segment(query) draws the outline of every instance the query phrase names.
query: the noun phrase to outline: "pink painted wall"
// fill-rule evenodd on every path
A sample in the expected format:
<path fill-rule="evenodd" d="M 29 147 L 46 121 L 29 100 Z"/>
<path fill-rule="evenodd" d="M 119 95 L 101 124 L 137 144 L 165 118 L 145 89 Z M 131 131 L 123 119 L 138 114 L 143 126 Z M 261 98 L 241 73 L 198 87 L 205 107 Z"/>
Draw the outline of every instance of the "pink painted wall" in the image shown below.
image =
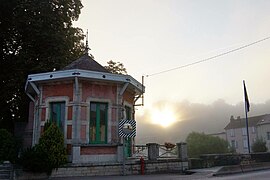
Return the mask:
<path fill-rule="evenodd" d="M 111 146 L 107 147 L 81 147 L 80 154 L 83 155 L 93 155 L 108 154 L 116 154 L 117 152 L 117 147 L 115 146 L 111 147 Z"/>
<path fill-rule="evenodd" d="M 47 84 L 43 86 L 43 90 L 42 101 L 44 103 L 46 98 L 48 97 L 59 96 L 68 96 L 71 102 L 72 100 L 73 102 L 73 82 L 65 82 L 63 83 L 59 83 Z"/>
<path fill-rule="evenodd" d="M 117 89 L 116 85 L 110 84 L 109 83 L 105 85 L 106 84 L 102 84 L 92 83 L 88 81 L 82 81 L 82 101 L 85 103 L 88 97 L 99 98 L 109 99 L 113 101 L 111 102 L 114 103 L 116 102 L 116 97 Z"/>

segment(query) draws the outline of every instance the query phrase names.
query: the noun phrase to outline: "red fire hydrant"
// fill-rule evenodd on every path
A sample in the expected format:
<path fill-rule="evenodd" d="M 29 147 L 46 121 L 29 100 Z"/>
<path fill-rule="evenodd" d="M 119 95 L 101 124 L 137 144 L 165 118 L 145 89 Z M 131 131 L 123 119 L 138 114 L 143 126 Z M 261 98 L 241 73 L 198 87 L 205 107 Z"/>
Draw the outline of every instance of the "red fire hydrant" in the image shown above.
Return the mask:
<path fill-rule="evenodd" d="M 142 156 L 140 159 L 141 171 L 141 175 L 144 175 L 145 163 L 144 158 Z"/>

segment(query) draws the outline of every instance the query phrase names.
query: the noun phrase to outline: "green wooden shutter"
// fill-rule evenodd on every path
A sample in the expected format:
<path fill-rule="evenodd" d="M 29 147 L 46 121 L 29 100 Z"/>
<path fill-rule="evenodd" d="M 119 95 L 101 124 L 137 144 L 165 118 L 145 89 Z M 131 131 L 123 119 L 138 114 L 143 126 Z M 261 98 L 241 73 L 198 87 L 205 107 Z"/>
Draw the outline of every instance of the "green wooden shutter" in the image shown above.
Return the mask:
<path fill-rule="evenodd" d="M 90 122 L 89 129 L 90 143 L 96 144 L 100 144 L 107 143 L 107 129 L 108 111 L 108 105 L 105 103 L 91 102 L 90 105 Z"/>

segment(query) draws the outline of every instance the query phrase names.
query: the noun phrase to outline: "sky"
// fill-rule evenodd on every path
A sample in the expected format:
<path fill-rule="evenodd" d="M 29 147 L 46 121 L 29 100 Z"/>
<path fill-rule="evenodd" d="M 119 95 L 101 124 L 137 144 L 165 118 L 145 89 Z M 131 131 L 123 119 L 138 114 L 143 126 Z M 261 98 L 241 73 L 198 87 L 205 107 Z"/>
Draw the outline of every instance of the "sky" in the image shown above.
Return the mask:
<path fill-rule="evenodd" d="M 195 0 L 116 0 L 112 1 L 106 0 L 82 0 L 83 8 L 79 19 L 73 26 L 82 28 L 85 32 L 88 28 L 90 52 L 100 64 L 105 65 L 109 60 L 118 61 L 124 64 L 129 74 L 140 81 L 142 76 L 145 75 L 145 107 L 137 107 L 137 118 L 141 121 L 148 121 L 152 116 L 148 114 L 156 109 L 161 111 L 167 108 L 172 111 L 177 122 L 192 118 L 181 114 L 181 107 L 186 108 L 183 104 L 189 104 L 188 108 L 192 111 L 193 107 L 206 107 L 210 119 L 211 117 L 211 107 L 220 101 L 226 107 L 238 107 L 243 101 L 243 80 L 245 80 L 250 102 L 257 107 L 269 105 L 270 89 L 269 77 L 270 57 L 270 39 L 230 54 L 202 63 L 176 70 L 151 76 L 146 76 L 156 73 L 205 59 L 231 50 L 270 36 L 270 1 L 266 0 L 228 0 L 224 1 L 208 0 L 201 1 Z M 243 109 L 238 111 L 229 111 L 220 118 L 226 121 L 232 113 L 236 116 L 244 114 Z M 260 109 L 251 107 L 251 114 L 256 115 L 260 113 L 270 113 L 267 108 Z M 220 112 L 215 109 L 215 113 Z"/>

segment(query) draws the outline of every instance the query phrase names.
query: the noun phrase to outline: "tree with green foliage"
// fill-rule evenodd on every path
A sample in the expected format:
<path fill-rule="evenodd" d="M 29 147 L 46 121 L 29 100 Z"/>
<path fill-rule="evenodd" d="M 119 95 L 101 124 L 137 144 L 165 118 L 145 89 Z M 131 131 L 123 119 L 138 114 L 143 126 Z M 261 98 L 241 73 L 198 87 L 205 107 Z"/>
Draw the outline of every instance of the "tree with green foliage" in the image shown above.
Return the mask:
<path fill-rule="evenodd" d="M 258 139 L 253 143 L 251 149 L 252 147 L 252 152 L 267 152 L 268 149 L 266 145 L 266 141 L 264 141 L 264 140 L 260 138 Z"/>
<path fill-rule="evenodd" d="M 0 4 L 0 72 L 0 84 L 1 88 L 0 93 L 0 126 L 13 131 L 14 121 L 27 121 L 28 117 L 28 109 L 29 99 L 25 94 L 24 87 L 28 74 L 51 71 L 55 68 L 57 70 L 65 66 L 82 54 L 84 50 L 84 45 L 82 41 L 84 37 L 83 32 L 80 28 L 76 28 L 72 26 L 72 22 L 78 19 L 82 7 L 81 0 L 8 0 Z"/>
<path fill-rule="evenodd" d="M 228 143 L 228 142 L 218 137 L 210 136 L 212 135 L 207 135 L 203 133 L 202 133 L 193 132 L 189 134 L 186 139 L 188 152 L 189 157 L 198 157 L 203 154 L 220 154 L 227 153 L 229 152 Z"/>
<path fill-rule="evenodd" d="M 67 162 L 66 155 L 66 149 L 64 145 L 64 137 L 62 133 L 58 127 L 54 123 L 50 123 L 45 126 L 47 127 L 44 132 L 40 139 L 38 144 L 32 148 L 28 149 L 24 152 L 23 153 L 21 158 L 20 161 L 25 169 L 28 170 L 35 172 L 45 172 L 49 174 L 50 174 L 52 170 L 57 168 L 66 163 Z"/>
<path fill-rule="evenodd" d="M 123 64 L 119 62 L 115 62 L 111 60 L 107 62 L 108 66 L 103 66 L 110 72 L 116 74 L 127 74 L 126 68 L 125 68 Z"/>
<path fill-rule="evenodd" d="M 8 131 L 4 129 L 0 129 L 0 162 L 3 161 L 9 161 L 14 163 L 17 157 L 17 148 L 15 139 L 12 135 L 12 134 L 8 132 Z"/>
<path fill-rule="evenodd" d="M 44 133 L 41 137 L 38 144 L 37 149 L 37 151 L 42 152 L 47 155 L 46 161 L 48 166 L 47 168 L 47 172 L 64 164 L 67 162 L 66 155 L 66 149 L 64 145 L 64 138 L 63 134 L 60 130 L 56 125 L 57 124 L 52 123 L 48 128 L 48 129 L 44 131 Z"/>

